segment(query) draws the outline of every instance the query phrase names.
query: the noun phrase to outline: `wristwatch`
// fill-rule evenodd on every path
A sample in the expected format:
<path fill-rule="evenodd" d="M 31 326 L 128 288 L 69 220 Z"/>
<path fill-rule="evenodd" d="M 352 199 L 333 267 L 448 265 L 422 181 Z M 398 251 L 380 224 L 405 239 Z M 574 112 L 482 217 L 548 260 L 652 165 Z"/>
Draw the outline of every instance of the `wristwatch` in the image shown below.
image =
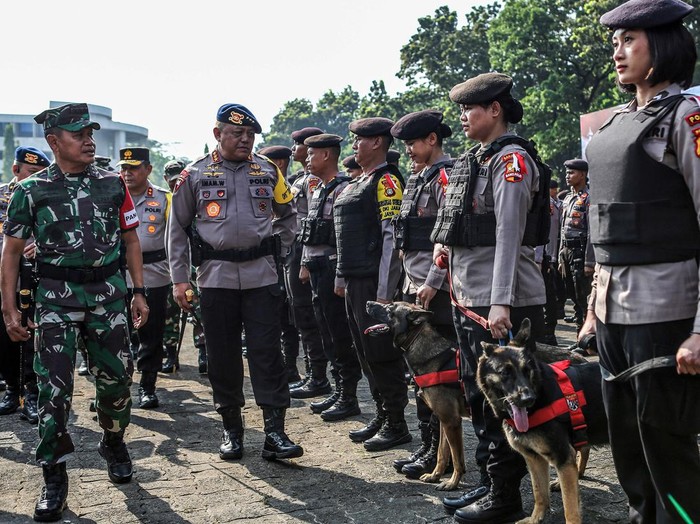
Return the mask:
<path fill-rule="evenodd" d="M 133 295 L 138 294 L 140 294 L 147 298 L 148 294 L 148 288 L 144 286 L 145 287 L 135 287 L 131 290 Z"/>

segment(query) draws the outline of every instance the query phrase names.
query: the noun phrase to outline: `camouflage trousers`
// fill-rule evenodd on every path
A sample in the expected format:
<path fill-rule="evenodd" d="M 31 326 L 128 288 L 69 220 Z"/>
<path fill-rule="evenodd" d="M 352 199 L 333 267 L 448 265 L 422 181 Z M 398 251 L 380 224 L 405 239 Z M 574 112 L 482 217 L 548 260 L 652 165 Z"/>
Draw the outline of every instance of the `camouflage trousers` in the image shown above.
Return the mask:
<path fill-rule="evenodd" d="M 163 343 L 164 347 L 177 347 L 180 335 L 180 330 L 184 327 L 181 323 L 181 315 L 182 311 L 175 301 L 171 291 L 168 296 L 168 302 L 166 312 L 166 316 L 165 331 L 163 339 Z M 205 346 L 205 342 L 204 333 L 201 321 L 201 310 L 199 298 L 199 292 L 196 286 L 192 283 L 192 287 L 195 293 L 194 308 L 188 317 L 188 321 L 193 324 L 193 342 L 196 347 L 200 347 Z"/>
<path fill-rule="evenodd" d="M 99 424 L 105 431 L 117 432 L 129 425 L 132 402 L 129 389 L 132 383 L 133 365 L 129 351 L 125 300 L 120 299 L 91 308 L 75 308 L 38 303 L 35 318 L 38 327 L 36 335 L 36 351 L 34 369 L 38 377 L 39 441 L 36 451 L 37 462 L 42 465 L 63 462 L 66 456 L 75 450 L 67 429 L 74 387 L 74 370 L 78 341 L 82 339 L 86 347 L 90 365 L 90 372 L 95 379 L 96 387 L 95 405 Z"/>

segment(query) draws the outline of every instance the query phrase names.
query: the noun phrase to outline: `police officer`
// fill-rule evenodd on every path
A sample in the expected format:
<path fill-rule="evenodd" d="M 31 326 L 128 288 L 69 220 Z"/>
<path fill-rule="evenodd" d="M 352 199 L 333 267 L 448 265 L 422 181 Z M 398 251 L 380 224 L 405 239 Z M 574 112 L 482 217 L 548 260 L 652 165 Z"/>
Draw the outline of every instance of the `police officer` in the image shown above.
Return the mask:
<path fill-rule="evenodd" d="M 122 178 L 94 166 L 95 143 L 92 134 L 100 125 L 90 120 L 87 104 L 68 104 L 42 112 L 34 120 L 43 126 L 46 139 L 55 157 L 55 162 L 41 172 L 19 183 L 11 199 L 4 228 L 5 237 L 0 275 L 3 317 L 12 340 L 27 340 L 31 334 L 21 323 L 21 315 L 14 298 L 19 262 L 27 238 L 34 235 L 39 279 L 36 294 L 35 323 L 30 322 L 28 327 L 37 329 L 35 367 L 39 383 L 39 443 L 36 450 L 37 461 L 42 465 L 45 485 L 35 509 L 34 520 L 60 520 L 66 501 L 68 482 L 65 459 L 75 450 L 67 428 L 73 389 L 73 369 L 78 338 L 83 338 L 95 376 L 97 417 L 104 434 L 97 450 L 107 462 L 109 477 L 115 483 L 130 482 L 132 475 L 131 460 L 123 440 L 124 430 L 129 423 L 131 403 L 130 392 L 132 365 L 127 345 L 126 282 L 120 270 L 120 245 L 125 244 L 128 268 L 134 285 L 131 312 L 136 327 L 145 324 L 149 314 L 144 295 L 140 246 L 136 230 L 139 220 Z"/>
<path fill-rule="evenodd" d="M 240 407 L 244 406 L 241 331 L 245 327 L 248 347 L 248 364 L 256 402 L 262 409 L 266 436 L 262 456 L 267 460 L 300 457 L 304 450 L 292 442 L 285 433 L 285 413 L 290 400 L 280 345 L 279 310 L 282 298 L 278 283 L 278 261 L 281 239 L 282 249 L 288 249 L 293 240 L 296 222 L 291 190 L 276 166 L 265 158 L 252 152 L 255 134 L 261 132 L 261 126 L 249 109 L 239 104 L 224 104 L 219 108 L 213 133 L 218 145 L 213 151 L 188 166 L 180 176 L 173 195 L 173 208 L 169 222 L 169 259 L 176 302 L 189 312 L 193 307 L 186 297 L 191 293 L 189 246 L 192 250 L 200 293 L 202 316 L 208 351 L 209 373 L 216 410 L 222 416 L 224 428 L 219 454 L 222 459 L 240 459 L 243 452 L 243 425 Z"/>
<path fill-rule="evenodd" d="M 291 157 L 293 153 L 292 149 L 285 146 L 277 145 L 269 146 L 262 148 L 258 151 L 258 154 L 265 156 L 271 160 L 279 168 L 281 173 L 287 178 Z"/>
<path fill-rule="evenodd" d="M 700 425 L 700 316 L 698 312 L 698 273 L 700 188 L 697 183 L 700 172 L 700 113 L 696 97 L 680 93 L 691 85 L 697 60 L 696 43 L 682 21 L 694 8 L 680 0 L 632 0 L 604 14 L 599 21 L 612 30 L 611 40 L 618 85 L 635 98 L 612 116 L 587 145 L 586 155 L 590 166 L 591 232 L 597 265 L 587 318 L 578 338 L 595 331 L 604 378 L 603 393 L 614 463 L 621 486 L 629 499 L 631 523 L 700 522 L 700 455 L 697 444 Z M 671 366 L 642 371 L 626 380 L 609 380 L 633 366 L 649 367 L 660 360 Z"/>
<path fill-rule="evenodd" d="M 353 154 L 346 157 L 341 161 L 346 170 L 347 175 L 353 180 L 359 177 L 362 173 L 362 168 L 357 163 L 355 159 L 355 155 Z"/>
<path fill-rule="evenodd" d="M 452 160 L 442 150 L 443 139 L 453 135 L 450 127 L 442 122 L 443 113 L 433 110 L 425 110 L 408 114 L 399 119 L 391 130 L 393 137 L 404 141 L 406 152 L 413 165 L 425 166 L 420 171 L 410 176 L 403 197 L 400 213 L 394 221 L 394 246 L 403 252 L 402 262 L 405 275 L 402 289 L 405 301 L 413 302 L 434 313 L 431 323 L 442 335 L 456 343 L 456 336 L 452 317 L 446 269 L 437 267 L 433 260 L 433 246 L 430 236 L 436 220 L 438 209 L 442 204 L 448 180 L 448 173 L 452 166 Z M 415 386 L 416 404 L 422 445 L 408 457 L 394 461 L 394 468 L 412 478 L 419 478 L 422 474 L 432 472 L 436 465 L 440 431 L 439 420 L 418 394 L 418 386 Z"/>
<path fill-rule="evenodd" d="M 24 402 L 20 413 L 20 417 L 35 425 L 38 421 L 36 375 L 32 368 L 33 352 L 31 343 L 25 343 L 21 351 L 20 344 L 9 339 L 4 323 L 0 325 L 0 371 L 7 382 L 5 395 L 0 402 L 0 415 L 7 415 L 15 412 L 20 405 L 20 394 L 24 395 Z M 0 224 L 6 220 L 7 207 L 12 193 L 19 182 L 49 166 L 51 162 L 41 150 L 32 147 L 20 146 L 15 149 L 15 159 L 12 166 L 13 178 L 10 182 L 0 185 Z M 20 373 L 23 374 L 24 392 L 20 386 Z M 2 236 L 0 236 L 0 246 L 2 246 Z M 33 245 L 28 248 L 33 250 Z"/>
<path fill-rule="evenodd" d="M 550 182 L 550 232 L 548 241 L 545 245 L 536 247 L 536 259 L 541 265 L 541 270 L 545 284 L 547 301 L 544 308 L 545 322 L 545 329 L 538 342 L 556 346 L 558 342 L 555 334 L 560 308 L 560 296 L 563 285 L 563 280 L 559 272 L 557 263 L 560 243 L 562 201 L 558 199 L 558 181 L 553 178 Z"/>
<path fill-rule="evenodd" d="M 509 93 L 514 82 L 509 76 L 498 73 L 485 73 L 452 87 L 449 98 L 460 105 L 462 126 L 467 137 L 479 142 L 456 162 L 449 179 L 445 202 L 439 213 L 432 239 L 437 242 L 435 254 L 448 256 L 453 296 L 458 303 L 453 310 L 463 365 L 462 374 L 477 438 L 476 461 L 481 471 L 481 485 L 459 497 L 444 499 L 443 504 L 448 512 L 455 512 L 455 518 L 459 523 L 510 522 L 524 517 L 519 487 L 521 479 L 527 472 L 523 458 L 509 446 L 498 419 L 477 387 L 475 376 L 477 361 L 482 354 L 481 341 L 508 340 L 509 332 L 517 332 L 524 317 L 532 321 L 532 338 L 527 342 L 533 346 L 543 327 L 544 282 L 534 258 L 534 246 L 544 244 L 549 232 L 547 227 L 540 231 L 533 224 L 549 223 L 548 179 L 545 188 L 539 183 L 542 176 L 534 159 L 537 154 L 528 143 L 507 130 L 510 124 L 519 122 L 523 115 L 522 105 Z M 472 313 L 489 320 L 487 326 L 472 319 Z"/>
<path fill-rule="evenodd" d="M 356 392 L 358 383 L 362 376 L 361 368 L 352 344 L 352 338 L 347 319 L 344 300 L 341 296 L 344 282 L 336 276 L 337 255 L 335 230 L 333 220 L 333 204 L 351 179 L 337 172 L 341 137 L 331 134 L 321 134 L 308 137 L 304 143 L 308 148 L 307 167 L 310 173 L 319 178 L 321 182 L 312 193 L 307 217 L 303 221 L 299 237 L 304 245 L 299 278 L 303 282 L 310 282 L 313 295 L 313 304 L 317 322 L 329 335 L 331 343 L 324 346 L 336 383 L 335 393 L 321 401 L 310 404 L 312 411 L 320 414 L 324 421 L 341 420 L 360 413 Z"/>
<path fill-rule="evenodd" d="M 360 363 L 369 383 L 371 393 L 376 405 L 376 416 L 363 428 L 349 432 L 351 440 L 363 443 L 367 451 L 380 451 L 411 441 L 411 437 L 404 418 L 404 409 L 408 401 L 403 358 L 400 350 L 394 347 L 390 334 L 373 337 L 364 334 L 365 329 L 376 323 L 366 312 L 367 300 L 390 303 L 396 293 L 401 272 L 398 253 L 393 247 L 393 228 L 391 221 L 399 213 L 403 188 L 401 174 L 395 166 L 387 164 L 386 156 L 393 139 L 390 133 L 393 122 L 387 118 L 372 117 L 353 121 L 348 128 L 355 136 L 353 143 L 356 161 L 363 169 L 363 175 L 349 184 L 336 200 L 334 206 L 334 221 L 337 239 L 337 275 L 346 279 L 345 299 L 351 332 Z"/>
<path fill-rule="evenodd" d="M 143 281 L 148 290 L 147 295 L 147 304 L 150 309 L 149 322 L 138 330 L 138 349 L 137 368 L 141 373 L 139 392 L 139 408 L 150 409 L 158 407 L 159 401 L 155 391 L 158 371 L 162 368 L 163 350 L 163 336 L 165 327 L 167 299 L 171 287 L 171 283 L 166 251 L 166 227 L 171 205 L 171 192 L 155 185 L 148 180 L 153 168 L 150 162 L 150 149 L 142 147 L 128 147 L 120 149 L 118 167 L 133 200 L 139 221 L 137 232 L 142 251 L 143 267 Z M 133 290 L 133 283 L 127 275 L 127 287 Z"/>
<path fill-rule="evenodd" d="M 560 272 L 564 280 L 568 296 L 574 303 L 575 316 L 564 320 L 576 322 L 577 331 L 581 329 L 585 316 L 587 299 L 591 289 L 591 283 L 595 262 L 592 246 L 590 245 L 588 212 L 589 208 L 589 191 L 587 183 L 588 163 L 581 159 L 571 159 L 563 163 L 566 169 L 566 180 L 572 191 L 564 199 L 561 210 L 561 245 L 559 255 L 559 262 Z"/>
<path fill-rule="evenodd" d="M 309 380 L 299 385 L 291 384 L 290 394 L 292 398 L 309 398 L 322 396 L 331 393 L 332 387 L 327 377 L 328 359 L 324 348 L 332 345 L 329 334 L 323 325 L 318 324 L 314 312 L 310 285 L 299 280 L 300 265 L 303 246 L 297 238 L 285 263 L 285 281 L 291 304 L 293 322 L 300 333 L 302 343 L 308 356 L 310 373 Z M 302 220 L 307 217 L 310 195 L 320 183 L 320 179 L 308 172 L 307 163 L 308 147 L 303 143 L 307 138 L 321 134 L 323 130 L 313 127 L 308 127 L 292 132 L 291 136 L 294 142 L 292 150 L 294 160 L 302 165 L 302 169 L 296 173 L 290 182 L 297 209 L 297 230 L 301 230 Z"/>

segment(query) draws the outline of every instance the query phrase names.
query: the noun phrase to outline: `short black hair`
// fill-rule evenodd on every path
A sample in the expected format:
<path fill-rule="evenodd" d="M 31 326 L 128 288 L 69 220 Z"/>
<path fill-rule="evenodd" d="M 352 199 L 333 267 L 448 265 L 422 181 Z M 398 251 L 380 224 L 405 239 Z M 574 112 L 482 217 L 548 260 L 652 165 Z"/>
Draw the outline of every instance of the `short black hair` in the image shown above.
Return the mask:
<path fill-rule="evenodd" d="M 652 64 L 652 71 L 648 79 L 652 86 L 667 81 L 678 84 L 685 89 L 691 86 L 697 57 L 695 41 L 688 29 L 680 21 L 669 24 L 643 29 L 647 36 Z M 619 87 L 624 91 L 630 93 L 636 93 L 636 87 L 632 84 L 622 84 L 618 82 Z"/>

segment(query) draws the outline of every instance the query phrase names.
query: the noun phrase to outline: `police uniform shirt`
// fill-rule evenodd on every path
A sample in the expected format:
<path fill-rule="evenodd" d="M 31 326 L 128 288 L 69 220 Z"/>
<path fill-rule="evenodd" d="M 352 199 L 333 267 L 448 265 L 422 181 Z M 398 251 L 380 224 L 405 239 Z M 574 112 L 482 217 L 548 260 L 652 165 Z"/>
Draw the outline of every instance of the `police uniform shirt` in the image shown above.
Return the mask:
<path fill-rule="evenodd" d="M 189 243 L 184 229 L 196 220 L 196 228 L 201 238 L 215 250 L 242 249 L 259 246 L 262 240 L 276 233 L 280 234 L 284 254 L 293 241 L 296 230 L 296 214 L 291 191 L 279 169 L 264 157 L 254 153 L 245 161 L 236 162 L 225 160 L 217 149 L 184 168 L 172 196 L 172 209 L 168 223 L 168 252 L 173 284 L 190 282 Z M 245 262 L 235 262 L 216 260 L 205 260 L 196 272 L 199 287 L 235 289 L 249 289 L 276 284 L 278 280 L 274 259 L 272 255 Z"/>
<path fill-rule="evenodd" d="M 292 193 L 296 207 L 296 212 L 297 230 L 301 230 L 302 223 L 303 219 L 307 217 L 311 195 L 315 189 L 322 182 L 319 178 L 307 172 L 306 172 L 295 178 L 291 186 Z"/>
<path fill-rule="evenodd" d="M 586 239 L 585 254 L 585 265 L 589 267 L 594 267 L 595 259 L 589 231 L 589 220 L 588 216 L 590 201 L 588 186 L 577 192 L 572 189 L 566 196 L 563 201 L 561 208 L 561 222 L 562 226 L 561 235 L 562 241 L 565 239 Z"/>
<path fill-rule="evenodd" d="M 544 304 L 546 300 L 544 284 L 540 271 L 534 260 L 534 247 L 520 245 L 524 234 L 527 213 L 531 206 L 539 184 L 539 173 L 535 163 L 524 149 L 511 143 L 491 157 L 483 160 L 479 170 L 474 196 L 473 209 L 475 213 L 483 213 L 493 210 L 496 216 L 496 245 L 470 247 L 454 246 L 450 247 L 450 263 L 453 292 L 460 304 L 466 307 L 488 307 L 492 305 L 507 305 L 518 307 Z M 489 177 L 492 184 L 492 192 L 487 191 Z"/>
<path fill-rule="evenodd" d="M 403 265 L 406 276 L 403 287 L 403 293 L 412 294 L 417 292 L 418 288 L 424 284 L 432 288 L 450 291 L 445 277 L 447 270 L 438 268 L 434 263 L 432 251 L 409 250 L 403 253 Z M 419 217 L 435 217 L 444 200 L 448 177 L 446 168 L 443 166 L 428 184 L 422 187 L 421 191 L 417 198 L 416 212 Z M 420 178 L 418 185 L 422 185 L 422 180 L 430 168 L 426 167 L 419 173 L 411 176 Z M 450 160 L 450 156 L 444 155 L 434 163 L 446 162 Z"/>
<path fill-rule="evenodd" d="M 383 240 L 378 279 L 377 299 L 392 300 L 395 291 L 398 287 L 401 273 L 400 269 L 401 265 L 398 256 L 398 251 L 393 248 L 393 228 L 392 219 L 399 214 L 403 191 L 398 179 L 393 174 L 385 173 L 377 185 L 377 197 L 379 209 L 379 217 L 381 221 L 381 231 Z M 369 181 L 373 173 L 387 166 L 386 162 L 375 168 L 372 172 L 365 175 L 362 181 Z"/>
<path fill-rule="evenodd" d="M 695 318 L 693 333 L 700 333 L 700 315 L 698 311 L 698 265 L 695 259 L 680 262 L 627 266 L 596 265 L 596 272 L 593 289 L 589 299 L 589 308 L 594 307 L 596 315 L 603 323 L 631 325 L 664 322 L 689 318 Z M 683 177 L 688 187 L 696 208 L 700 210 L 700 104 L 695 97 L 689 97 L 680 104 L 675 113 L 666 115 L 643 141 L 644 150 L 654 159 L 679 172 Z M 681 93 L 680 85 L 672 84 L 660 93 L 654 100 Z M 619 111 L 634 112 L 638 109 L 634 101 Z"/>
<path fill-rule="evenodd" d="M 167 219 L 170 212 L 171 200 L 171 191 L 156 186 L 149 182 L 146 191 L 140 196 L 132 196 L 139 220 L 137 231 L 142 253 L 164 250 L 166 246 Z M 148 287 L 158 287 L 167 286 L 171 281 L 167 259 L 143 265 L 143 275 L 144 285 Z M 127 273 L 127 284 L 129 288 L 133 287 L 130 274 Z"/>

